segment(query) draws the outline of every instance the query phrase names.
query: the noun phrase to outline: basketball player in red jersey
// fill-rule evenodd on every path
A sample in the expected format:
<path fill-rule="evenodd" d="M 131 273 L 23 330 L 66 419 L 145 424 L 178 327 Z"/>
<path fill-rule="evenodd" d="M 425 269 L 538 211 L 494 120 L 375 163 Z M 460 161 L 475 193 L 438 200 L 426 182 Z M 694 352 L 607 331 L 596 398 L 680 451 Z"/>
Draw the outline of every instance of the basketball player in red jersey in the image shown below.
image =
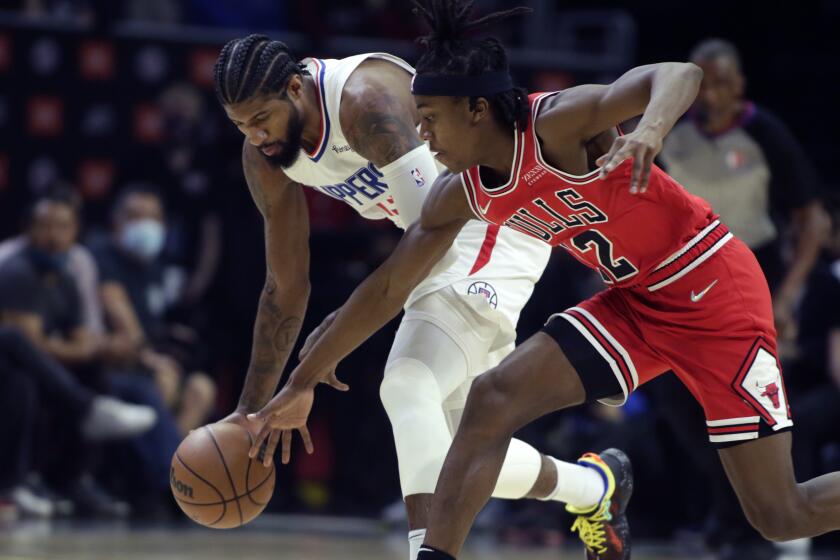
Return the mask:
<path fill-rule="evenodd" d="M 633 69 L 609 86 L 583 86 L 555 93 L 520 96 L 514 109 L 493 104 L 494 95 L 513 89 L 502 45 L 492 39 L 464 39 L 463 34 L 492 18 L 468 22 L 470 4 L 455 0 L 427 0 L 419 8 L 434 30 L 426 41 L 429 51 L 418 63 L 413 89 L 421 118 L 421 133 L 453 175 L 441 176 L 424 206 L 422 219 L 408 230 L 393 255 L 356 290 L 335 317 L 312 335 L 305 357 L 280 394 L 256 416 L 267 421 L 254 449 L 272 428 L 292 429 L 306 424 L 315 384 L 334 370 L 336 363 L 397 313 L 410 291 L 432 268 L 468 219 L 477 219 L 511 227 L 566 250 L 602 275 L 610 288 L 577 306 L 550 317 L 545 327 L 473 384 L 461 424 L 439 478 L 420 560 L 451 558 L 459 553 L 474 518 L 490 495 L 512 433 L 544 414 L 597 399 L 620 405 L 637 386 L 672 369 L 704 407 L 709 433 L 750 522 L 769 540 L 786 540 L 815 535 L 840 528 L 840 472 L 799 483 L 795 481 L 790 454 L 792 422 L 778 362 L 769 290 L 754 256 L 718 219 L 706 202 L 691 195 L 652 163 L 665 135 L 696 96 L 702 72 L 692 64 L 661 64 Z M 589 558 L 629 558 L 624 510 L 629 492 L 621 463 L 611 467 L 605 498 L 592 510 L 573 512 Z M 588 168 L 584 142 L 595 135 L 641 113 L 638 129 L 618 139 L 593 170 Z M 518 116 L 510 126 L 500 117 L 512 111 Z"/>

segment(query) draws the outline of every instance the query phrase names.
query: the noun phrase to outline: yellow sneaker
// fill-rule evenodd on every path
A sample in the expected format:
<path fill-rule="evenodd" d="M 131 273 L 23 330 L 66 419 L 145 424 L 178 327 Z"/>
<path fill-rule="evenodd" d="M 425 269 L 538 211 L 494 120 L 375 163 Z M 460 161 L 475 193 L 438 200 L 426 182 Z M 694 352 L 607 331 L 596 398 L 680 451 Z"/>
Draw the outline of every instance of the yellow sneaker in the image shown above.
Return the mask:
<path fill-rule="evenodd" d="M 607 449 L 599 454 L 589 453 L 583 455 L 577 462 L 581 465 L 598 471 L 604 479 L 606 491 L 598 504 L 586 510 L 581 510 L 570 505 L 566 506 L 567 511 L 577 516 L 572 528 L 572 532 L 576 532 L 585 546 L 588 560 L 626 560 L 630 558 L 631 547 L 629 526 L 625 512 L 633 490 L 633 479 L 632 468 L 629 458 L 619 449 Z"/>

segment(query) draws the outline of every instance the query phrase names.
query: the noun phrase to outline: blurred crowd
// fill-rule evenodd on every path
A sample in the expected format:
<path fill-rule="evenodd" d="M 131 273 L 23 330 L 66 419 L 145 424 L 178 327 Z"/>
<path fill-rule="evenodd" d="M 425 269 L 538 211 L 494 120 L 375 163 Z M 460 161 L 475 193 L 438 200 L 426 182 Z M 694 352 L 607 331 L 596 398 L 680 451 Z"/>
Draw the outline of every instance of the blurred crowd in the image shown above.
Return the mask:
<path fill-rule="evenodd" d="M 29 122 L 31 133 L 47 132 L 48 148 L 0 145 L 0 207 L 4 205 L 0 249 L 0 441 L 0 516 L 172 516 L 168 489 L 170 457 L 186 432 L 232 411 L 247 367 L 256 302 L 264 275 L 261 222 L 244 185 L 239 159 L 240 136 L 225 120 L 206 83 L 196 78 L 138 87 L 139 105 L 154 114 L 156 127 L 115 127 L 104 139 L 82 140 L 85 126 L 101 125 L 106 115 L 69 118 L 58 137 Z M 799 479 L 840 467 L 840 289 L 840 194 L 809 156 L 811 146 L 787 128 L 785 114 L 775 115 L 753 101 L 763 93 L 745 89 L 750 69 L 730 43 L 709 40 L 685 56 L 704 66 L 705 78 L 697 104 L 669 137 L 658 162 L 688 189 L 710 200 L 729 227 L 755 250 L 773 291 L 783 365 L 795 421 L 794 456 Z M 550 417 L 530 427 L 521 437 L 564 460 L 612 445 L 626 449 L 636 465 L 638 488 L 631 521 L 639 536 L 659 537 L 695 533 L 722 550 L 738 542 L 763 547 L 744 520 L 706 437 L 701 409 L 671 376 L 664 376 L 635 394 L 623 409 L 593 406 Z M 291 466 L 282 468 L 272 509 L 377 516 L 400 522 L 399 485 L 390 427 L 378 398 L 378 385 L 395 326 L 391 324 L 345 361 L 338 372 L 353 388 L 346 396 L 324 391 L 310 421 L 316 454 L 295 453 Z M 312 295 L 303 334 L 340 304 L 397 243 L 399 235 L 385 224 L 363 221 L 338 201 L 308 193 L 312 230 Z M 164 0 L 115 3 L 92 0 L 24 0 L 16 7 L 33 17 L 133 19 L 248 28 L 263 18 L 304 20 L 317 3 L 254 2 L 248 19 L 229 3 Z M 599 279 L 558 252 L 521 317 L 518 338 L 525 339 L 541 326 L 547 310 L 558 311 L 603 288 Z M 542 503 L 493 503 L 484 516 L 510 542 L 557 542 L 565 513 Z M 366 13 L 351 4 L 331 12 L 336 30 L 350 27 Z M 74 159 L 87 146 L 111 163 L 77 170 Z M 379 18 L 396 18 L 405 10 L 371 0 L 364 5 Z M 18 83 L 17 95 L 45 93 L 43 78 Z M 413 37 L 412 27 L 376 24 Z M 27 31 L 26 44 L 37 45 L 38 31 Z M 294 31 L 328 34 L 330 27 Z M 55 165 L 44 165 L 40 155 L 52 155 Z"/>

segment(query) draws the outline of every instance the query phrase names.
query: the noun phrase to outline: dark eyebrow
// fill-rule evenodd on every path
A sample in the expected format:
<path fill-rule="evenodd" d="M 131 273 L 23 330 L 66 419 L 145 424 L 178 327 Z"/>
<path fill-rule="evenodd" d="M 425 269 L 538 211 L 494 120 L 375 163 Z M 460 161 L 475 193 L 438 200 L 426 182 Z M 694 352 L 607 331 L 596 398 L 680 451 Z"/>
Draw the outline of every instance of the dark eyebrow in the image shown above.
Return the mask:
<path fill-rule="evenodd" d="M 263 109 L 248 119 L 247 119 L 245 123 L 243 123 L 234 119 L 230 119 L 234 124 L 238 126 L 242 124 L 246 124 L 268 113 L 268 109 Z"/>
<path fill-rule="evenodd" d="M 428 104 L 424 103 L 419 103 L 421 104 L 417 104 L 416 106 L 418 109 L 428 107 Z"/>

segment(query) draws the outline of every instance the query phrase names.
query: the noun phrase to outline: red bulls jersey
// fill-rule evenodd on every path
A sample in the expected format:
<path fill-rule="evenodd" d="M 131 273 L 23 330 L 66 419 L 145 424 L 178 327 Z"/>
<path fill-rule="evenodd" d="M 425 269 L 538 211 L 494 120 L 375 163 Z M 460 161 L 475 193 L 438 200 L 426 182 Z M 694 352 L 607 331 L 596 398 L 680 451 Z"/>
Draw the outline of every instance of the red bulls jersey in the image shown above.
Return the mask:
<path fill-rule="evenodd" d="M 691 194 L 659 168 L 653 166 L 646 193 L 630 194 L 631 160 L 626 160 L 603 180 L 598 177 L 599 169 L 578 177 L 551 166 L 543 157 L 534 124 L 542 103 L 556 93 L 542 93 L 529 96 L 531 110 L 529 126 L 525 132 L 516 131 L 513 167 L 510 179 L 504 184 L 490 188 L 482 183 L 480 167 L 473 167 L 462 173 L 461 178 L 471 208 L 480 219 L 513 228 L 554 246 L 560 245 L 589 267 L 598 270 L 608 284 L 630 286 L 645 283 L 648 287 L 669 283 L 686 272 L 683 266 L 674 266 L 691 252 L 691 258 L 704 260 L 732 237 L 705 201 Z"/>

